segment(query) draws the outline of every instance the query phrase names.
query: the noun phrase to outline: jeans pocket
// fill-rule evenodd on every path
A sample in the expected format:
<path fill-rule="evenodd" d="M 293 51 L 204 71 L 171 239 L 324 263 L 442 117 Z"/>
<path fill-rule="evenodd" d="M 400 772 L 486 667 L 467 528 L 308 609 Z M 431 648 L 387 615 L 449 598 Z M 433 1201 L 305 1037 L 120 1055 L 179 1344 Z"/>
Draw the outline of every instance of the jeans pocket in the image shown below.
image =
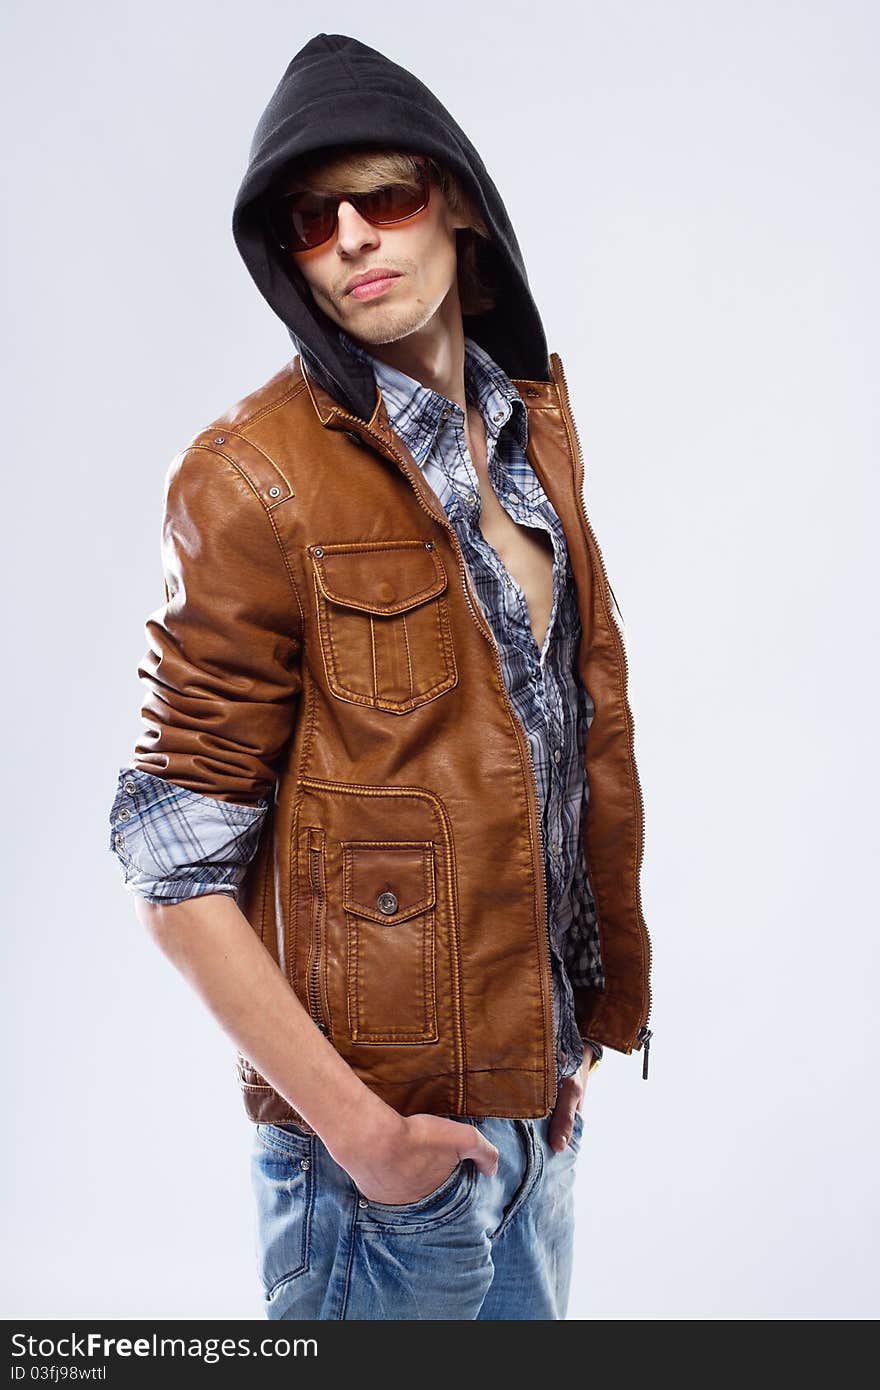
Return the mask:
<path fill-rule="evenodd" d="M 470 1205 L 476 1190 L 477 1169 L 473 1159 L 465 1158 L 459 1160 L 451 1173 L 431 1192 L 410 1203 L 387 1203 L 365 1198 L 360 1199 L 365 1205 L 359 1209 L 359 1223 L 362 1227 L 414 1232 L 423 1231 L 456 1218 Z"/>
<path fill-rule="evenodd" d="M 257 1122 L 251 1157 L 251 1175 L 257 1210 L 256 1256 L 259 1277 L 266 1300 L 271 1301 L 285 1285 L 309 1271 L 311 1256 L 311 1229 L 315 1198 L 315 1138 L 291 1124 L 279 1125 Z"/>
<path fill-rule="evenodd" d="M 357 1218 L 362 1229 L 374 1229 L 386 1233 L 391 1232 L 414 1233 L 440 1226 L 462 1215 L 473 1205 L 479 1173 L 473 1158 L 460 1158 L 452 1172 L 430 1192 L 412 1202 L 376 1202 L 362 1196 Z M 478 1121 L 468 1116 L 454 1115 L 448 1117 L 475 1126 Z"/>

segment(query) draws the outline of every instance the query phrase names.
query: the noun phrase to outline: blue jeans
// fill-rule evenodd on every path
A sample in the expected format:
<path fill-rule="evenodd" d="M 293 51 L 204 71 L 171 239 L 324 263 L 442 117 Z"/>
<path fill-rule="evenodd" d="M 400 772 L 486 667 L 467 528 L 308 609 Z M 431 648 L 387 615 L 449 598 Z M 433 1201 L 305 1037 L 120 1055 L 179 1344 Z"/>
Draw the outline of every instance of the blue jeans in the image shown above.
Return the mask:
<path fill-rule="evenodd" d="M 447 1117 L 475 1125 L 499 1150 L 498 1170 L 492 1177 L 478 1171 L 472 1159 L 461 1159 L 452 1174 L 431 1193 L 410 1204 L 389 1204 L 362 1198 L 349 1174 L 335 1161 L 320 1138 L 293 1124 L 256 1123 L 250 1167 L 257 1211 L 256 1256 L 265 1312 L 271 1320 L 564 1319 L 569 1296 L 574 1230 L 573 1188 L 584 1119 L 577 1111 L 569 1144 L 559 1153 L 548 1144 L 549 1116 L 541 1119 Z"/>

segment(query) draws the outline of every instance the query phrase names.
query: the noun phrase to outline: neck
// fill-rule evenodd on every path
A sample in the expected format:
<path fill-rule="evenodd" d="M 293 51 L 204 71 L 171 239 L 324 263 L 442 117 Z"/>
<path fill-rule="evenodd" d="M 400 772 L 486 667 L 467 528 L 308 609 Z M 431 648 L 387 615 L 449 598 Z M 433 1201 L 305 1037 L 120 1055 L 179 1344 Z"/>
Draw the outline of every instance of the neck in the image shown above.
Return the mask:
<path fill-rule="evenodd" d="M 405 373 L 421 384 L 437 392 L 467 411 L 464 376 L 465 351 L 462 318 L 457 294 L 450 292 L 431 319 L 419 329 L 393 342 L 374 344 L 361 341 L 365 349 L 377 359 Z"/>

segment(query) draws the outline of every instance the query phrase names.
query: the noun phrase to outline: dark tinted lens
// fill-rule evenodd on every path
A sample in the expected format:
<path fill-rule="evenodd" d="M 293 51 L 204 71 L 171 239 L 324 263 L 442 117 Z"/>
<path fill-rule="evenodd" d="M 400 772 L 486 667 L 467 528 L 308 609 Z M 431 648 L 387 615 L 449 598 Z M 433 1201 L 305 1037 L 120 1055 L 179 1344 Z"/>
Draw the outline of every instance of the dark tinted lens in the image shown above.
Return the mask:
<path fill-rule="evenodd" d="M 352 199 L 364 216 L 373 223 L 380 225 L 404 219 L 414 214 L 427 204 L 425 187 L 413 187 L 402 184 L 392 184 L 356 196 Z"/>
<path fill-rule="evenodd" d="M 318 245 L 327 240 L 332 231 L 335 213 L 336 201 L 311 192 L 300 192 L 280 199 L 269 209 L 274 233 L 282 247 L 289 250 L 304 250 Z"/>

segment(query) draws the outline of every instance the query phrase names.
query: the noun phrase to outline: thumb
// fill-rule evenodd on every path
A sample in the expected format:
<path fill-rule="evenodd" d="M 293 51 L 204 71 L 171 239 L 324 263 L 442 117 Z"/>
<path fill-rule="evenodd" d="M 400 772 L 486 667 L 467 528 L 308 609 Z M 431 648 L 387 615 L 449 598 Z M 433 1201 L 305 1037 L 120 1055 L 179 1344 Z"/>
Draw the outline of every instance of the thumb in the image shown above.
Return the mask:
<path fill-rule="evenodd" d="M 467 1126 L 461 1126 L 468 1129 L 470 1134 L 470 1142 L 462 1147 L 460 1151 L 460 1158 L 472 1158 L 480 1172 L 492 1177 L 497 1171 L 500 1150 L 475 1127 Z"/>

